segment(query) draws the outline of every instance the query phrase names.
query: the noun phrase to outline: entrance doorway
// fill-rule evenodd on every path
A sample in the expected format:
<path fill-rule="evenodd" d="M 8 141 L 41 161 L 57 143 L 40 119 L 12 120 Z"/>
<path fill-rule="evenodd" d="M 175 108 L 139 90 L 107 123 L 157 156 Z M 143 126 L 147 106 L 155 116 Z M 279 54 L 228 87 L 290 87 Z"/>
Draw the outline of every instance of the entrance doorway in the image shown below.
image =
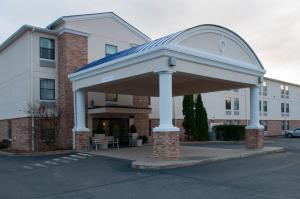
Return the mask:
<path fill-rule="evenodd" d="M 103 118 L 94 118 L 93 121 L 93 135 L 96 133 L 103 133 L 107 136 L 113 136 L 119 140 L 121 146 L 122 145 L 128 145 L 129 143 L 129 138 L 128 133 L 129 135 L 129 119 L 127 118 L 109 118 L 111 119 Z"/>

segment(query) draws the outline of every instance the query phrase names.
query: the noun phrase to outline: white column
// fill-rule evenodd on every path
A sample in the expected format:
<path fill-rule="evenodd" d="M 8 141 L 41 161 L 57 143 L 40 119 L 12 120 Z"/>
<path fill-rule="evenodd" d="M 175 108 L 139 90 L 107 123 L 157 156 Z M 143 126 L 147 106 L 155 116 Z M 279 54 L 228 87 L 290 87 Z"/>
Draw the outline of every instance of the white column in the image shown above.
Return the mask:
<path fill-rule="evenodd" d="M 76 127 L 76 132 L 88 132 L 89 130 L 90 129 L 86 128 L 85 119 L 85 94 L 84 90 L 77 90 L 75 93 L 75 99 L 76 113 L 75 111 L 76 116 L 76 120 L 75 125 L 76 123 L 75 129 Z"/>
<path fill-rule="evenodd" d="M 179 128 L 173 126 L 172 121 L 173 106 L 172 105 L 172 72 L 166 71 L 163 71 L 159 72 L 159 93 L 160 101 L 159 99 L 160 107 L 160 122 L 159 126 L 154 128 L 153 131 L 158 132 L 164 132 L 179 131 Z"/>
<path fill-rule="evenodd" d="M 252 86 L 254 87 L 250 87 L 250 122 L 246 129 L 259 129 L 264 128 L 262 127 L 264 126 L 260 125 L 259 118 L 259 87 L 257 86 Z"/>

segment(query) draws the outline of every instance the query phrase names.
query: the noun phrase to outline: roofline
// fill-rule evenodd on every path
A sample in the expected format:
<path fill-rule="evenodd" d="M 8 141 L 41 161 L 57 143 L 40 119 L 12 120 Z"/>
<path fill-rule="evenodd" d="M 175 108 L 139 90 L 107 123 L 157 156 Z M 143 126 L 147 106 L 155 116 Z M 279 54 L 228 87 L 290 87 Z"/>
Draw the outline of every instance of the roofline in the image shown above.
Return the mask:
<path fill-rule="evenodd" d="M 28 31 L 38 32 L 50 34 L 56 35 L 58 34 L 57 31 L 55 31 L 43 28 L 31 26 L 32 25 L 23 25 L 7 39 L 0 45 L 0 52 L 2 51 L 11 44 L 15 41 L 21 36 Z"/>
<path fill-rule="evenodd" d="M 63 16 L 59 18 L 50 24 L 45 28 L 49 29 L 53 29 L 59 25 L 64 22 L 65 19 L 73 17 L 81 17 L 85 16 L 100 15 L 107 15 L 109 14 L 117 18 L 122 21 L 132 29 L 138 34 L 143 37 L 146 41 L 151 41 L 151 38 L 146 35 L 146 34 L 139 30 L 135 27 L 119 16 L 113 12 L 103 12 L 101 13 L 93 13 L 87 14 L 75 15 Z"/>
<path fill-rule="evenodd" d="M 295 86 L 300 87 L 300 84 L 293 83 L 286 81 L 273 78 L 268 77 L 264 77 L 265 80 L 268 80 L 277 82 L 291 85 Z"/>
<path fill-rule="evenodd" d="M 223 29 L 230 32 L 231 33 L 235 35 L 239 39 L 249 48 L 251 52 L 255 57 L 261 67 L 265 70 L 265 69 L 260 60 L 254 51 L 248 43 L 239 35 L 234 31 L 223 26 L 214 24 L 203 24 L 195 26 L 194 26 L 190 28 L 186 29 L 182 31 L 181 31 L 179 35 L 175 36 L 177 37 L 181 35 L 180 34 L 184 34 L 186 32 L 190 30 L 198 27 L 211 26 Z M 175 39 L 174 37 L 172 40 Z"/>

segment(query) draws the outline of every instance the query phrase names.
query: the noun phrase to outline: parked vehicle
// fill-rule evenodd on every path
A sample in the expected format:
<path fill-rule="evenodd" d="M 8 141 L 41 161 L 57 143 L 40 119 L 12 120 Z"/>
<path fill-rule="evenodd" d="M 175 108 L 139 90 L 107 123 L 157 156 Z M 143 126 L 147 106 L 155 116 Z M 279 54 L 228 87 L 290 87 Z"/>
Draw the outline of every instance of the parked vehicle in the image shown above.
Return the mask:
<path fill-rule="evenodd" d="M 285 132 L 285 136 L 289 138 L 296 137 L 300 137 L 300 127 L 298 128 L 296 128 L 292 130 L 289 130 Z"/>

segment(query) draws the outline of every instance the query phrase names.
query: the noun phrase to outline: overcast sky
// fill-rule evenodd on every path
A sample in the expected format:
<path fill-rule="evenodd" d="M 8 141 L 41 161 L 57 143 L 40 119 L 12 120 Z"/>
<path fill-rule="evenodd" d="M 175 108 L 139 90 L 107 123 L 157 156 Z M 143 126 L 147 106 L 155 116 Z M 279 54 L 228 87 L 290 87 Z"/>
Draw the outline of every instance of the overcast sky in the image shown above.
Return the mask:
<path fill-rule="evenodd" d="M 267 71 L 266 76 L 300 84 L 300 0 L 294 0 L 197 0 L 92 0 L 0 0 L 0 44 L 6 39 L 22 25 L 27 24 L 41 27 L 45 27 L 60 16 L 78 14 L 113 11 L 118 15 L 153 39 L 187 28 L 201 24 L 217 24 L 228 28 L 236 32 L 246 40 L 257 54 Z"/>

